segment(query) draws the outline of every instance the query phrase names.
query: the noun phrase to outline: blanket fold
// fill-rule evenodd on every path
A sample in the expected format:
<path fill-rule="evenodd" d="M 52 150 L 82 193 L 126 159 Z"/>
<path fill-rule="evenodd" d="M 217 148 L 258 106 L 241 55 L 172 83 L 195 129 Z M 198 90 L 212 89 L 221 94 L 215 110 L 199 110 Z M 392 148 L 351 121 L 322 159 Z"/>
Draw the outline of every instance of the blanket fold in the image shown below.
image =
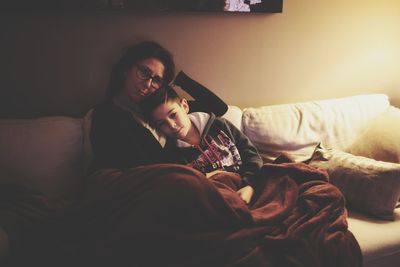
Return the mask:
<path fill-rule="evenodd" d="M 362 266 L 362 257 L 359 245 L 347 227 L 347 213 L 343 196 L 337 188 L 330 184 L 326 173 L 302 163 L 283 161 L 264 165 L 261 172 L 260 182 L 250 206 L 245 204 L 236 191 L 243 186 L 239 175 L 234 173 L 219 173 L 208 179 L 201 173 L 186 166 L 171 164 L 158 164 L 134 168 L 123 172 L 118 170 L 101 170 L 88 179 L 86 198 L 82 207 L 82 222 L 86 231 L 82 231 L 81 252 L 79 261 L 104 266 L 125 266 L 126 262 L 139 266 L 283 266 L 331 267 Z"/>

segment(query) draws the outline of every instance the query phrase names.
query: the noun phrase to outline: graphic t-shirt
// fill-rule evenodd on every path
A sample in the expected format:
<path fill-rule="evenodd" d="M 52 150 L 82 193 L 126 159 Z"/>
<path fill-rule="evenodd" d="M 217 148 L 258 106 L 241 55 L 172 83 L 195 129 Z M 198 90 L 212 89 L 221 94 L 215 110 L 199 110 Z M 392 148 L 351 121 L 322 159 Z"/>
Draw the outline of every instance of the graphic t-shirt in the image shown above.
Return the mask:
<path fill-rule="evenodd" d="M 241 157 L 237 147 L 234 143 L 222 129 L 216 136 L 217 137 L 207 136 L 204 139 L 204 144 L 201 146 L 196 146 L 199 152 L 198 156 L 190 162 L 187 165 L 206 173 L 216 170 L 223 170 L 235 172 L 238 172 L 242 163 Z"/>

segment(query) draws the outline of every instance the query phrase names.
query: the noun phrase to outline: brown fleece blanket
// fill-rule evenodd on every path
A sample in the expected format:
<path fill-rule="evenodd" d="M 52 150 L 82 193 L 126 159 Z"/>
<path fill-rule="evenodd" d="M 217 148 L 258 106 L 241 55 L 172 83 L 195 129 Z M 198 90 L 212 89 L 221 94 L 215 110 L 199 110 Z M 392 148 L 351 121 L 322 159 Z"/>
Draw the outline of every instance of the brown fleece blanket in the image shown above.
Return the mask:
<path fill-rule="evenodd" d="M 99 171 L 88 180 L 88 190 L 83 209 L 85 215 L 81 220 L 86 229 L 81 235 L 80 262 L 93 266 L 182 266 L 288 266 L 353 267 L 362 266 L 362 258 L 359 246 L 352 233 L 348 231 L 346 218 L 347 214 L 343 196 L 337 188 L 327 182 L 327 174 L 302 163 L 280 162 L 263 166 L 260 176 L 260 183 L 251 204 L 246 206 L 236 192 L 242 185 L 240 178 L 237 174 L 231 173 L 218 174 L 209 179 L 196 170 L 181 165 L 167 164 L 152 165 L 131 169 L 126 171 L 106 170 Z"/>

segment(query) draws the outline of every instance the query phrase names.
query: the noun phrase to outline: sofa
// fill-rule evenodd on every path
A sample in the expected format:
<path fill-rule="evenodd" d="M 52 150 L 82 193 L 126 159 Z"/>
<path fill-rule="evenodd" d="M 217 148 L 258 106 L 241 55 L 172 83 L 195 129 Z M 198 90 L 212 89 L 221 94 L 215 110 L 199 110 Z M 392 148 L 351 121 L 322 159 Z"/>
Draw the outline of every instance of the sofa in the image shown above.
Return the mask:
<path fill-rule="evenodd" d="M 382 266 L 397 266 L 400 259 L 400 208 L 397 208 L 400 195 L 400 149 L 398 139 L 400 132 L 396 127 L 400 119 L 400 110 L 391 104 L 387 95 L 381 94 L 367 94 L 324 100 L 244 108 L 230 105 L 228 111 L 224 116 L 247 135 L 257 148 L 266 163 L 270 163 L 283 152 L 287 153 L 297 162 L 301 162 L 327 170 L 334 184 L 342 191 L 348 203 L 348 226 L 360 245 L 365 267 Z M 26 119 L 0 119 L 0 168 L 4 174 L 0 179 L 0 184 L 17 184 L 29 187 L 44 194 L 52 205 L 61 209 L 78 200 L 90 162 L 91 152 L 89 139 L 91 110 L 82 118 L 57 116 Z M 13 249 L 7 232 L 0 222 L 0 263 L 5 261 Z M 350 166 L 351 173 L 343 172 L 343 166 Z M 371 166 L 375 166 L 371 172 Z"/>

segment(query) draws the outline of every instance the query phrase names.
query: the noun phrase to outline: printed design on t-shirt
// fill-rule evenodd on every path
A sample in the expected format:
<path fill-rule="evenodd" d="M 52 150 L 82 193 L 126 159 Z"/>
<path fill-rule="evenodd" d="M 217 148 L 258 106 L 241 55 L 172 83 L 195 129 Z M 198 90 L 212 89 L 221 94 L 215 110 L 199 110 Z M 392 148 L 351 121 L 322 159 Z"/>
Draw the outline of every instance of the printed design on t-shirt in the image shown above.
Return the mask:
<path fill-rule="evenodd" d="M 204 138 L 204 147 L 197 147 L 200 152 L 199 156 L 195 160 L 188 164 L 188 165 L 201 171 L 204 173 L 207 173 L 216 170 L 224 170 L 234 172 L 239 172 L 242 161 L 238 149 L 234 143 L 228 136 L 225 132 L 221 130 L 215 139 L 209 135 Z"/>

